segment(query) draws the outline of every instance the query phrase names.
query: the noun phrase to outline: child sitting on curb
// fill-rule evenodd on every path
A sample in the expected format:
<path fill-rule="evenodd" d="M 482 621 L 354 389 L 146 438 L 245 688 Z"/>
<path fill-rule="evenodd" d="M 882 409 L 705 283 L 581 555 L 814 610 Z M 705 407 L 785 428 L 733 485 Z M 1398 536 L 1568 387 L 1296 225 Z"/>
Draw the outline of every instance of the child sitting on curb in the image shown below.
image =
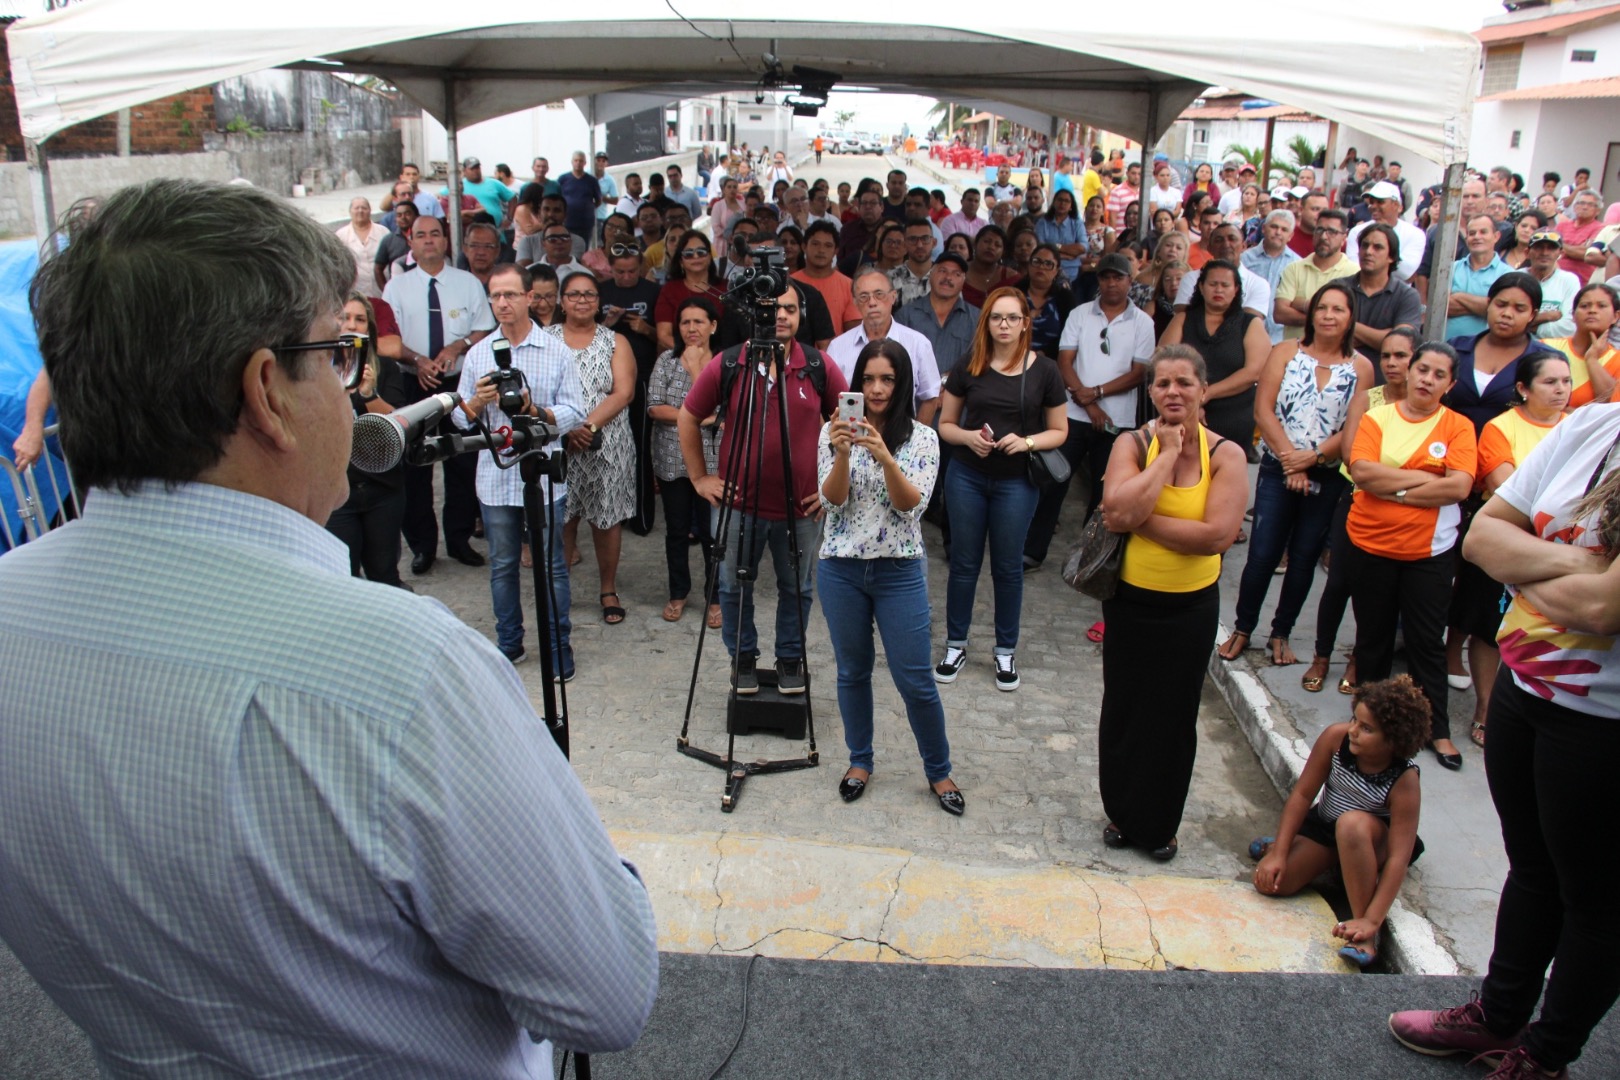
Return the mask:
<path fill-rule="evenodd" d="M 1423 843 L 1417 834 L 1420 806 L 1419 768 L 1410 758 L 1427 742 L 1430 720 L 1428 700 L 1408 676 L 1403 675 L 1356 689 L 1351 722 L 1330 725 L 1316 741 L 1301 776 L 1284 807 L 1277 836 L 1255 839 L 1248 851 L 1259 863 L 1254 875 L 1255 889 L 1267 896 L 1293 896 L 1324 871 L 1338 866 L 1354 918 L 1334 926 L 1334 935 L 1349 942 L 1338 954 L 1364 970 L 1376 958 L 1380 929 L 1410 865 L 1423 853 Z"/>

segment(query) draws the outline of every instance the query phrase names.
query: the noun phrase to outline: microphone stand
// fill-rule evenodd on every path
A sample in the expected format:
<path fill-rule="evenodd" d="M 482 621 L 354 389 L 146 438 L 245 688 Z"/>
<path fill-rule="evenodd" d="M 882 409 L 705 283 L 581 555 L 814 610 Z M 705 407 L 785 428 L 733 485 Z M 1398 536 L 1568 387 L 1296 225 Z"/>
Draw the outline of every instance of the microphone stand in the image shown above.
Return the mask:
<path fill-rule="evenodd" d="M 542 680 L 542 718 L 565 759 L 570 756 L 569 723 L 566 685 L 554 665 L 552 645 L 562 637 L 551 565 L 557 531 L 555 500 L 545 500 L 541 482 L 545 478 L 554 484 L 566 482 L 566 456 L 561 450 L 545 453 L 542 448 L 560 435 L 556 426 L 522 415 L 512 417 L 512 429 L 487 430 L 479 418 L 473 421 L 480 434 L 468 436 L 453 431 L 437 435 L 425 435 L 406 449 L 410 464 L 430 464 L 448 457 L 488 450 L 499 468 L 519 467 L 523 486 L 524 520 L 535 549 L 531 570 L 535 594 L 539 658 Z M 587 1054 L 564 1050 L 562 1068 L 565 1073 L 570 1053 L 574 1059 L 576 1080 L 591 1080 L 590 1058 Z M 502 461 L 501 452 L 512 448 L 521 452 L 515 460 Z M 547 511 L 542 518 L 542 503 Z"/>

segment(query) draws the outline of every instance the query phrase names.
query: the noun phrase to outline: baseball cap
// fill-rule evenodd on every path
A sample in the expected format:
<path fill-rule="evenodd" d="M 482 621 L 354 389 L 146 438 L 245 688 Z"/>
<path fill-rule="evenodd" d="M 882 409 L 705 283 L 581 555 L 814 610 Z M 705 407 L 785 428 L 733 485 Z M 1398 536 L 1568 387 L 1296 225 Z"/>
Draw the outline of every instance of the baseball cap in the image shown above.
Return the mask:
<path fill-rule="evenodd" d="M 1311 189 L 1302 185 L 1298 185 L 1290 189 L 1290 193 L 1293 197 L 1301 199 L 1310 194 Z"/>
<path fill-rule="evenodd" d="M 610 157 L 606 151 L 599 151 L 593 156 L 598 160 L 606 160 Z"/>
<path fill-rule="evenodd" d="M 935 261 L 936 266 L 947 262 L 957 267 L 965 273 L 969 270 L 969 262 L 963 257 L 955 252 L 943 252 Z"/>
<path fill-rule="evenodd" d="M 1538 244 L 1547 243 L 1562 247 L 1564 242 L 1562 236 L 1554 230 L 1541 230 L 1533 233 L 1528 244 L 1533 247 Z"/>
<path fill-rule="evenodd" d="M 1245 172 L 1254 173 L 1257 171 L 1255 166 L 1248 162 L 1244 162 L 1239 165 L 1238 171 L 1241 174 Z"/>
<path fill-rule="evenodd" d="M 1278 187 L 1270 192 L 1269 197 L 1272 201 L 1285 202 L 1293 195 L 1289 188 Z"/>
<path fill-rule="evenodd" d="M 1096 272 L 1099 276 L 1110 273 L 1116 273 L 1130 278 L 1132 272 L 1129 261 L 1122 255 L 1116 252 L 1107 254 L 1100 259 L 1097 265 Z"/>
<path fill-rule="evenodd" d="M 481 167 L 480 159 L 474 156 L 470 156 L 463 159 L 461 163 L 462 168 L 467 169 Z"/>
<path fill-rule="evenodd" d="M 1386 181 L 1378 181 L 1363 192 L 1363 199 L 1371 199 L 1390 200 L 1399 204 L 1401 200 L 1400 189 L 1395 185 Z"/>

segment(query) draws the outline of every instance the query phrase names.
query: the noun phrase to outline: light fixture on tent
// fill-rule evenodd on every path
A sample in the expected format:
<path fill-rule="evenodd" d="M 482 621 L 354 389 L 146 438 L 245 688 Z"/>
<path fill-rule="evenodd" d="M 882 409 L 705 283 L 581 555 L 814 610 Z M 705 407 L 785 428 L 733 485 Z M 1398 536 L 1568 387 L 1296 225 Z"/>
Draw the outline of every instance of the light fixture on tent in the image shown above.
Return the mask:
<path fill-rule="evenodd" d="M 837 78 L 835 74 L 827 71 L 795 65 L 792 72 L 799 83 L 798 91 L 784 99 L 783 104 L 791 107 L 795 116 L 804 117 L 815 117 L 827 103 L 828 97 Z"/>

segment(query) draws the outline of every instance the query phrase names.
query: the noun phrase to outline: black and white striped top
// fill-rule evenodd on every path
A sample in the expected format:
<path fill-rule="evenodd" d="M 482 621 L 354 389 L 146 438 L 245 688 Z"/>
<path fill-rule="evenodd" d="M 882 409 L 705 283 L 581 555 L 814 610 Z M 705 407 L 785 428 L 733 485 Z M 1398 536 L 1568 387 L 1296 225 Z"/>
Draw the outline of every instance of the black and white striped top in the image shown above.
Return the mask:
<path fill-rule="evenodd" d="M 1332 760 L 1330 771 L 1316 809 L 1317 815 L 1326 822 L 1332 822 L 1347 811 L 1365 811 L 1386 821 L 1390 819 L 1389 792 L 1406 770 L 1419 768 L 1411 758 L 1393 764 L 1378 773 L 1370 775 L 1359 772 L 1347 735 Z"/>

